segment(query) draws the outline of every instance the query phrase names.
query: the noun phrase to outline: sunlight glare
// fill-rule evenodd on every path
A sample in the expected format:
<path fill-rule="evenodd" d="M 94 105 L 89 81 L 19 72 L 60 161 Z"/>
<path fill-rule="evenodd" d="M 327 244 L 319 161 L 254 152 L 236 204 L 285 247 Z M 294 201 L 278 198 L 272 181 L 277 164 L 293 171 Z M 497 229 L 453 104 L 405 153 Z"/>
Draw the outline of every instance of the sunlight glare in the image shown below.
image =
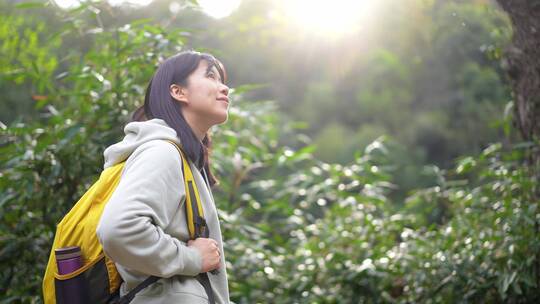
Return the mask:
<path fill-rule="evenodd" d="M 81 3 L 77 0 L 54 0 L 57 6 L 63 9 L 69 9 L 78 7 L 80 4 Z"/>
<path fill-rule="evenodd" d="M 335 0 L 331 1 L 325 0 L 291 0 L 286 2 L 286 8 L 290 16 L 300 27 L 326 34 L 341 34 L 356 31 L 361 25 L 361 21 L 367 14 L 374 0 Z"/>
<path fill-rule="evenodd" d="M 218 19 L 226 17 L 230 15 L 233 11 L 237 9 L 240 4 L 241 0 L 199 0 L 198 3 L 202 10 L 208 15 L 214 18 Z"/>

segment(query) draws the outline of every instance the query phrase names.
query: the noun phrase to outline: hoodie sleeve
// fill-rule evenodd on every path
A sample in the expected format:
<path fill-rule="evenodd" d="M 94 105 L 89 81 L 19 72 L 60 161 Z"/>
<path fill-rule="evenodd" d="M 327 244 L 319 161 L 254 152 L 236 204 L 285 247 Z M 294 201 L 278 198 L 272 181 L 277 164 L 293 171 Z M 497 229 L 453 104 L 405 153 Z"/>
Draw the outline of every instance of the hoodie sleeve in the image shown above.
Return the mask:
<path fill-rule="evenodd" d="M 188 247 L 184 243 L 164 232 L 164 228 L 168 226 L 180 205 L 185 199 L 185 190 L 181 168 L 181 156 L 173 145 L 164 141 L 152 141 L 142 145 L 136 149 L 126 162 L 121 180 L 111 197 L 104 210 L 97 229 L 97 235 L 107 255 L 116 262 L 125 267 L 150 275 L 161 277 L 170 277 L 176 275 L 185 275 L 194 276 L 201 272 L 202 265 L 201 256 L 196 249 Z"/>

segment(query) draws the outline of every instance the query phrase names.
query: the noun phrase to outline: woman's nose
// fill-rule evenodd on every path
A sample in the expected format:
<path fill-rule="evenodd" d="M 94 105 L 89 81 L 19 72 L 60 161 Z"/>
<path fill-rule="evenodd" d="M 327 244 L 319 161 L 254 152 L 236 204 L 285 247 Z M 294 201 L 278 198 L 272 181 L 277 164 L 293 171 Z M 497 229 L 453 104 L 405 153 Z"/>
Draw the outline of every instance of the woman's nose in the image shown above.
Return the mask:
<path fill-rule="evenodd" d="M 228 96 L 229 91 L 229 87 L 226 85 L 225 84 L 221 84 L 220 91 L 220 92 L 226 96 Z"/>

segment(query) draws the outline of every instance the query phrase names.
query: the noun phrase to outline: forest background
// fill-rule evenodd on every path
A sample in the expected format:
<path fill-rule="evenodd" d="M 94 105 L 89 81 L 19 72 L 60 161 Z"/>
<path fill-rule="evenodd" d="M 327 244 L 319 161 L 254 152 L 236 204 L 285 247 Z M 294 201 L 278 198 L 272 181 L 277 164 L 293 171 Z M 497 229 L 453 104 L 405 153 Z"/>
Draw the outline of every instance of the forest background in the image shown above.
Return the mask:
<path fill-rule="evenodd" d="M 40 284 L 56 224 L 101 172 L 103 148 L 119 139 L 132 110 L 143 101 L 144 90 L 160 59 L 186 49 L 209 51 L 223 61 L 228 70 L 232 101 L 230 122 L 214 130 L 215 169 L 222 184 L 214 191 L 224 225 L 232 301 L 239 303 L 272 302 L 287 303 L 531 302 L 539 299 L 539 217 L 535 178 L 526 162 L 528 153 L 539 145 L 522 139 L 514 128 L 512 91 L 506 79 L 504 51 L 513 36 L 509 17 L 492 1 L 395 0 L 361 1 L 356 18 L 338 28 L 320 21 L 309 27 L 288 10 L 294 1 L 244 0 L 229 16 L 209 17 L 202 2 L 157 0 L 145 6 L 91 1 L 75 8 L 63 9 L 54 2 L 1 1 L 0 90 L 1 163 L 0 200 L 0 303 L 40 303 Z M 323 3 L 327 13 L 346 2 L 311 1 L 311 6 L 299 7 L 306 14 Z"/>

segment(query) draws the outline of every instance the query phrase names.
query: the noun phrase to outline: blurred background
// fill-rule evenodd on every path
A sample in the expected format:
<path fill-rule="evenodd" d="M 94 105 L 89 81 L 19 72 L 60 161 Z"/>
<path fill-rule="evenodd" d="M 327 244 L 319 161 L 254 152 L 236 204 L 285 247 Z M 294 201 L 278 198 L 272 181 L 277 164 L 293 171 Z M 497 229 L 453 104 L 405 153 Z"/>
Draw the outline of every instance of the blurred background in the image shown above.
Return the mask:
<path fill-rule="evenodd" d="M 0 32 L 0 125 L 2 129 L 2 190 L 0 207 L 3 212 L 0 255 L 2 263 L 0 303 L 39 302 L 40 279 L 56 223 L 99 174 L 104 146 L 119 140 L 130 113 L 143 102 L 145 87 L 160 60 L 181 50 L 193 49 L 212 53 L 226 65 L 233 103 L 229 123 L 214 129 L 215 170 L 221 181 L 216 200 L 225 225 L 232 298 L 236 303 L 335 303 L 428 302 L 447 303 L 475 301 L 523 303 L 538 298 L 538 260 L 532 252 L 538 252 L 538 202 L 531 203 L 532 184 L 522 151 L 526 147 L 512 126 L 512 94 L 502 66 L 503 51 L 513 35 L 508 16 L 491 0 L 421 0 L 219 0 L 179 1 L 157 0 L 115 0 L 98 2 L 69 0 L 23 2 L 2 0 Z M 37 269 L 28 267 L 18 253 L 31 249 L 42 254 Z M 29 284 L 20 271 L 33 277 Z"/>
<path fill-rule="evenodd" d="M 422 166 L 432 164 L 445 168 L 453 164 L 456 157 L 481 151 L 490 143 L 504 139 L 504 109 L 511 99 L 499 62 L 502 46 L 509 41 L 511 32 L 509 21 L 491 1 L 322 1 L 269 1 L 247 0 L 199 1 L 200 8 L 189 2 L 169 1 L 125 1 L 115 0 L 103 5 L 98 14 L 84 21 L 107 30 L 145 17 L 169 30 L 184 30 L 190 33 L 183 47 L 210 51 L 223 61 L 228 69 L 231 87 L 252 84 L 260 86 L 246 95 L 251 100 L 275 100 L 279 114 L 298 124 L 316 147 L 314 154 L 322 160 L 344 164 L 354 160 L 356 151 L 362 151 L 371 142 L 383 134 L 392 138 L 404 149 L 395 159 L 403 166 L 399 184 L 408 188 L 429 184 L 430 177 L 422 180 Z M 14 87 L 7 83 L 1 88 L 9 93 L 2 100 L 1 121 L 8 125 L 21 116 L 37 115 L 26 86 Z M 53 11 L 78 6 L 78 0 L 62 0 L 51 4 L 31 22 L 41 21 L 49 27 L 61 27 L 61 22 Z M 61 52 L 77 49 L 84 52 L 92 41 L 74 39 L 63 44 Z"/>

